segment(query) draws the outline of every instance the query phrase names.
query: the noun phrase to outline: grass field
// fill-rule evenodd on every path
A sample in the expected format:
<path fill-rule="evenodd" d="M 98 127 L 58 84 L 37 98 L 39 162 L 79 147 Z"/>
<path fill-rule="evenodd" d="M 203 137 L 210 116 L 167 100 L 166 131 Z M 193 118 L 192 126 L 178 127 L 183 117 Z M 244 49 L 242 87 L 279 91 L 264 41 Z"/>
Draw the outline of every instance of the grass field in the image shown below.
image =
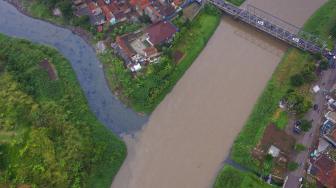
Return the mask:
<path fill-rule="evenodd" d="M 234 142 L 231 156 L 233 160 L 257 172 L 260 170 L 257 163 L 250 154 L 251 149 L 258 143 L 266 126 L 270 123 L 277 112 L 279 102 L 285 94 L 287 90 L 291 88 L 289 80 L 291 76 L 299 72 L 307 63 L 311 63 L 313 60 L 312 56 L 297 49 L 290 49 L 284 56 L 281 62 L 276 69 L 260 97 L 254 107 L 253 110 L 243 128 Z M 328 38 L 332 25 L 335 24 L 336 14 L 336 1 L 330 0 L 324 5 L 308 20 L 304 26 L 304 30 L 312 32 L 324 38 Z M 298 90 L 306 97 L 310 97 L 309 90 L 308 92 L 309 87 L 303 87 Z M 284 122 L 287 121 L 283 119 L 280 121 Z"/>

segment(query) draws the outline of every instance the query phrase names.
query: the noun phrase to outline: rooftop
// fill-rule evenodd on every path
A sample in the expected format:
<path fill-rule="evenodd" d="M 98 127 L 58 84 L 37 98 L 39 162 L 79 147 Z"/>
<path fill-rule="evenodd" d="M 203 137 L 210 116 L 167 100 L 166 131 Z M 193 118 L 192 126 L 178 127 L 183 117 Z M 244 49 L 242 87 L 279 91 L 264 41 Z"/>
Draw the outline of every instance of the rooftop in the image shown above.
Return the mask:
<path fill-rule="evenodd" d="M 154 45 L 158 45 L 163 43 L 172 38 L 177 31 L 178 31 L 176 27 L 171 23 L 166 21 L 162 21 L 152 25 L 146 29 L 146 33 L 148 33 L 149 39 L 150 42 Z"/>
<path fill-rule="evenodd" d="M 336 187 L 336 166 L 334 161 L 330 159 L 327 155 L 322 155 L 316 159 L 313 163 L 311 170 L 311 174 L 314 175 L 319 182 L 328 187 L 332 188 Z"/>

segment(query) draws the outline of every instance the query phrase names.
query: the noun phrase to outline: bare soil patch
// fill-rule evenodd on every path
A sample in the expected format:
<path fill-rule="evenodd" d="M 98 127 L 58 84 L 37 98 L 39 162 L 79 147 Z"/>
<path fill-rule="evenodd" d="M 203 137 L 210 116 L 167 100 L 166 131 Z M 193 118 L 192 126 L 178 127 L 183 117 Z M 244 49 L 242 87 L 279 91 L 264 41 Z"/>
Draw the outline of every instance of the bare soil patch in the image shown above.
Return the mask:
<path fill-rule="evenodd" d="M 40 65 L 40 67 L 46 71 L 47 71 L 48 75 L 51 81 L 52 80 L 57 80 L 58 78 L 57 71 L 52 63 L 51 64 L 48 60 L 44 59 L 45 60 L 41 61 L 39 65 Z"/>

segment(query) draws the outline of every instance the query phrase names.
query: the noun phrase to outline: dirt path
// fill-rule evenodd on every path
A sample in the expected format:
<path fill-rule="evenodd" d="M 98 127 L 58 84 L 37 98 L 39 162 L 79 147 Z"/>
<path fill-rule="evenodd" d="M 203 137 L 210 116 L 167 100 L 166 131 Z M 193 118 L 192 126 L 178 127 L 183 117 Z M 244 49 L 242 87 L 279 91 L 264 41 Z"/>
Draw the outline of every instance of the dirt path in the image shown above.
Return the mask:
<path fill-rule="evenodd" d="M 129 136 L 124 137 L 128 144 L 129 155 L 121 170 L 116 177 L 112 186 L 114 188 L 198 188 L 211 187 L 218 171 L 229 152 L 231 146 L 236 136 L 244 124 L 254 104 L 281 58 L 287 46 L 280 42 L 243 24 L 224 16 L 219 27 L 204 50 L 171 92 L 153 113 L 147 126 L 133 138 Z M 326 0 L 317 0 L 307 2 L 306 0 L 251 0 L 253 4 L 299 26 Z M 298 13 L 298 5 L 303 6 Z"/>

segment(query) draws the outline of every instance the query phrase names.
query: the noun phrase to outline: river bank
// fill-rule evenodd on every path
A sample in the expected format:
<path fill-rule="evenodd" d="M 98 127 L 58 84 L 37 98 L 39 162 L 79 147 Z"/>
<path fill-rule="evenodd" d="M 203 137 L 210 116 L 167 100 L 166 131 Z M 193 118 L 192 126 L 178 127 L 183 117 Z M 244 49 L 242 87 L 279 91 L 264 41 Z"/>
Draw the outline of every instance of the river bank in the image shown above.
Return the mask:
<path fill-rule="evenodd" d="M 63 27 L 62 28 L 71 30 L 74 33 L 79 36 L 88 43 L 88 44 L 93 46 L 93 37 L 91 33 L 90 34 L 87 30 L 80 28 L 82 27 L 77 27 L 64 24 L 60 24 L 60 23 L 45 19 L 43 19 L 44 21 L 59 27 Z M 39 17 L 35 16 L 27 11 L 27 7 L 24 6 L 22 0 L 3 0 L 6 2 L 14 6 L 20 13 L 33 18 L 37 19 L 41 19 L 41 17 Z"/>
<path fill-rule="evenodd" d="M 227 158 L 234 140 L 240 131 L 248 117 L 254 105 L 283 55 L 287 49 L 287 45 L 228 17 L 224 16 L 218 28 L 206 47 L 171 92 L 152 114 L 148 124 L 134 139 L 127 137 L 129 155 L 111 187 L 121 188 L 144 187 L 148 188 L 155 187 L 187 187 L 197 188 L 212 187 L 216 175 L 223 163 L 223 159 Z M 270 1 L 257 0 L 248 2 L 277 16 L 302 27 L 303 22 L 325 1 L 315 1 L 308 6 L 303 0 L 289 1 Z M 305 6 L 300 6 L 300 12 L 297 6 L 283 8 L 289 4 L 305 4 Z"/>
<path fill-rule="evenodd" d="M 0 27 L 0 32 L 10 36 L 27 39 L 33 42 L 44 44 L 55 48 L 70 61 L 72 67 L 76 73 L 77 78 L 81 86 L 88 101 L 90 108 L 100 121 L 117 134 L 126 133 L 133 133 L 140 129 L 144 125 L 148 118 L 135 113 L 130 109 L 124 106 L 110 91 L 104 76 L 102 66 L 96 57 L 96 54 L 93 48 L 79 36 L 67 29 L 42 21 L 34 19 L 22 14 L 13 6 L 2 0 L 0 2 L 0 23 L 2 27 Z"/>
<path fill-rule="evenodd" d="M 1 161 L 0 172 L 0 187 L 103 187 L 107 187 L 117 172 L 126 156 L 126 146 L 122 141 L 98 121 L 90 111 L 87 102 L 69 62 L 54 49 L 49 47 L 31 43 L 25 40 L 13 38 L 0 34 L 0 124 Z M 47 71 L 43 65 L 49 65 L 53 71 Z M 56 77 L 51 73 L 57 73 Z"/>
<path fill-rule="evenodd" d="M 273 119 L 275 113 L 280 110 L 278 106 L 279 101 L 283 98 L 289 89 L 293 89 L 297 91 L 309 101 L 311 101 L 312 97 L 309 90 L 310 88 L 310 82 L 300 87 L 293 87 L 290 82 L 291 76 L 297 74 L 310 64 L 314 64 L 314 58 L 309 54 L 296 49 L 290 49 L 284 56 L 277 68 L 274 72 L 263 93 L 260 97 L 244 127 L 235 141 L 232 151 L 232 159 L 244 166 L 250 168 L 251 170 L 258 171 L 261 167 L 257 165 L 257 161 L 253 160 L 251 155 L 251 151 L 259 141 L 266 126 L 273 122 L 272 117 Z M 331 40 L 326 37 L 329 28 L 332 24 L 332 20 L 322 18 L 321 10 L 326 9 L 330 10 L 330 5 L 326 4 L 309 18 L 305 23 L 300 25 L 305 31 L 313 33 L 319 36 L 326 41 Z M 332 11 L 323 11 L 328 15 L 332 13 Z M 322 5 L 327 1 L 321 1 Z M 283 125 L 287 127 L 287 124 Z"/>

